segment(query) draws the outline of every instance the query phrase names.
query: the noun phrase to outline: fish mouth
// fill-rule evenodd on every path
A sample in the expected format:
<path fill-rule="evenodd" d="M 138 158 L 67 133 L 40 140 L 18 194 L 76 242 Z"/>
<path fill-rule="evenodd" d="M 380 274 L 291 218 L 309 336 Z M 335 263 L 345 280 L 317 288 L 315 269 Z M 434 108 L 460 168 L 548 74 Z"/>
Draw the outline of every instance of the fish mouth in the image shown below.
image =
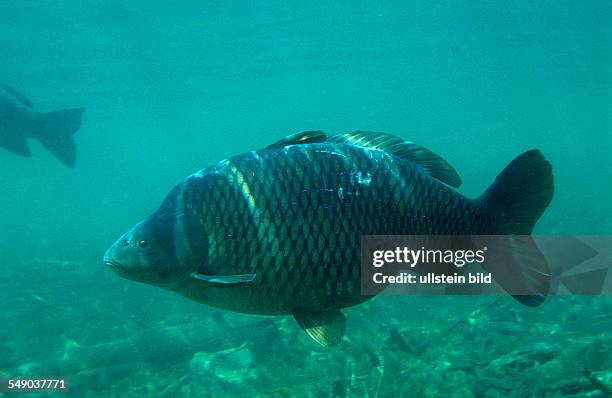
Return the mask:
<path fill-rule="evenodd" d="M 103 263 L 114 271 L 118 272 L 122 272 L 125 273 L 126 271 L 125 267 L 119 263 L 113 260 L 104 260 Z"/>

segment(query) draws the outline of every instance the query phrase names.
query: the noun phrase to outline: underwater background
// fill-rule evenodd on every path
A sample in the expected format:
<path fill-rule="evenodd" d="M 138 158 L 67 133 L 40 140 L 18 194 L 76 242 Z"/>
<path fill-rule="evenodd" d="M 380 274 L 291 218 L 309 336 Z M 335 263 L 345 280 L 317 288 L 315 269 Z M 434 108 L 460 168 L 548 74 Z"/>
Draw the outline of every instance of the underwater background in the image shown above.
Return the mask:
<path fill-rule="evenodd" d="M 204 306 L 168 291 L 119 278 L 100 263 L 104 252 L 125 230 L 156 209 L 170 189 L 184 177 L 230 155 L 266 146 L 289 134 L 308 129 L 337 133 L 359 129 L 389 132 L 426 146 L 447 159 L 463 177 L 462 193 L 471 197 L 480 195 L 509 161 L 527 149 L 539 148 L 553 165 L 556 185 L 553 201 L 536 227 L 535 234 L 610 235 L 612 229 L 612 4 L 608 1 L 474 1 L 340 1 L 330 2 L 238 1 L 45 1 L 0 1 L 0 79 L 31 98 L 41 111 L 86 106 L 82 129 L 75 135 L 78 154 L 76 169 L 66 168 L 34 141 L 32 158 L 22 158 L 0 149 L 0 378 L 65 377 L 71 389 L 67 397 L 205 397 L 234 396 L 295 397 L 607 397 L 612 391 L 612 297 L 550 297 L 540 308 L 525 308 L 509 297 L 379 297 L 346 311 L 349 320 L 344 342 L 330 350 L 312 343 L 291 317 L 264 317 L 231 313 Z M 24 394 L 20 396 L 55 396 L 59 393 Z"/>

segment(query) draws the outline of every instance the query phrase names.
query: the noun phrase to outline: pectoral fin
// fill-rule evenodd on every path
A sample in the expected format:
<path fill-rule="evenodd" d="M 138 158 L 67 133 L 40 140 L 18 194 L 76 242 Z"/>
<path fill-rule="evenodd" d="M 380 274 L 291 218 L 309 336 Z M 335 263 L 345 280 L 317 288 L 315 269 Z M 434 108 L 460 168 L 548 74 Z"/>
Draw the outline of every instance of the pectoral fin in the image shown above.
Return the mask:
<path fill-rule="evenodd" d="M 330 347 L 338 344 L 343 336 L 346 326 L 346 317 L 340 310 L 332 310 L 331 311 L 315 312 L 294 312 L 294 317 L 303 330 L 316 342 L 325 347 Z"/>
<path fill-rule="evenodd" d="M 196 279 L 212 284 L 222 286 L 230 286 L 253 282 L 256 278 L 256 274 L 227 275 L 223 276 L 215 275 L 209 275 L 198 273 L 192 273 L 191 276 Z"/>

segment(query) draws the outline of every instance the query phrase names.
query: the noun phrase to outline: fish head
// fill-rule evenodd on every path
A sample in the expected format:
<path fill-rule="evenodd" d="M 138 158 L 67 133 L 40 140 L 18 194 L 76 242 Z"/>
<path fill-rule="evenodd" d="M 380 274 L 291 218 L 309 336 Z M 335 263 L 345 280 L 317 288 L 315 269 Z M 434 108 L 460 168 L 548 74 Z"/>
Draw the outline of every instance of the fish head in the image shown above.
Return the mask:
<path fill-rule="evenodd" d="M 174 212 L 160 209 L 134 226 L 119 238 L 106 252 L 103 259 L 104 264 L 121 276 L 135 281 L 147 283 L 171 289 L 189 277 L 192 272 L 198 267 L 200 261 L 206 254 L 205 243 L 190 242 L 186 229 L 185 215 L 178 215 Z"/>

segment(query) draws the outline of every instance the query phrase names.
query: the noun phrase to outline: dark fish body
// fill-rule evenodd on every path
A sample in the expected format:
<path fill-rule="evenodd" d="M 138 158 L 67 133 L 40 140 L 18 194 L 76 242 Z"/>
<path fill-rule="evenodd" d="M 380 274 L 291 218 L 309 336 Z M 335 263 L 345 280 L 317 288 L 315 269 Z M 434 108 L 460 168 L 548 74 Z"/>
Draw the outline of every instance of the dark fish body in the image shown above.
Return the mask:
<path fill-rule="evenodd" d="M 528 233 L 550 200 L 551 190 L 530 212 L 531 223 L 513 231 L 504 231 L 506 216 L 495 215 L 496 204 L 491 203 L 502 188 L 495 185 L 481 198 L 474 200 L 462 196 L 442 181 L 455 186 L 461 184 L 458 175 L 445 161 L 423 148 L 384 134 L 359 132 L 335 137 L 319 136 L 320 132 L 306 132 L 286 139 L 267 148 L 234 156 L 190 176 L 174 188 L 158 211 L 132 229 L 106 253 L 105 259 L 116 271 L 127 277 L 167 288 L 206 304 L 238 312 L 275 315 L 292 314 L 313 338 L 326 346 L 334 342 L 311 332 L 308 328 L 343 323 L 343 317 L 337 310 L 368 300 L 360 291 L 360 240 L 362 235 L 448 235 Z M 145 252 L 157 244 L 151 241 L 164 242 L 164 266 L 152 259 L 156 255 L 146 255 L 145 265 L 139 264 L 142 273 L 134 272 L 124 264 L 137 261 L 121 260 L 121 247 L 146 242 Z M 524 169 L 526 163 L 544 165 L 543 175 L 550 175 L 550 167 L 538 151 L 529 151 L 512 168 Z"/>
<path fill-rule="evenodd" d="M 61 161 L 69 167 L 74 167 L 76 158 L 76 149 L 72 135 L 80 128 L 83 108 L 70 109 L 53 112 L 40 112 L 35 110 L 31 101 L 9 86 L 0 83 L 0 146 L 20 156 L 29 157 L 31 153 L 27 140 L 36 139 L 48 150 Z"/>
<path fill-rule="evenodd" d="M 383 151 L 336 143 L 315 143 L 247 153 L 233 157 L 184 181 L 177 192 L 177 209 L 190 209 L 203 225 L 209 245 L 207 264 L 202 266 L 202 273 L 215 275 L 254 274 L 258 276 L 254 282 L 231 289 L 217 289 L 212 292 L 204 292 L 197 286 L 184 292 L 197 300 L 235 311 L 263 314 L 289 314 L 299 309 L 335 309 L 357 304 L 369 297 L 360 295 L 360 236 L 377 234 L 465 234 L 482 227 L 485 222 L 476 205 L 424 173 L 414 163 L 388 155 Z M 180 240 L 192 235 L 192 231 L 177 231 Z"/>

